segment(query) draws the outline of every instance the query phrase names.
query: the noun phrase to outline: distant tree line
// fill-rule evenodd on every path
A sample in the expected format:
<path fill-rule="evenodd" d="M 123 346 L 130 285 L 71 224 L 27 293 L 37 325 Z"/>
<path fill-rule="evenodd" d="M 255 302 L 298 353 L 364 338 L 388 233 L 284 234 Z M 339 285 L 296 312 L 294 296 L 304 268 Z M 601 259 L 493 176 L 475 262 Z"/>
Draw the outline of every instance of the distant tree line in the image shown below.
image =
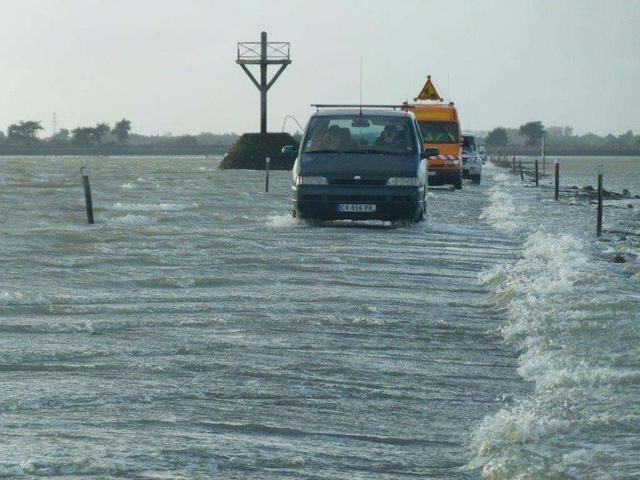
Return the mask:
<path fill-rule="evenodd" d="M 544 135 L 546 149 L 567 152 L 575 151 L 582 153 L 592 151 L 596 153 L 610 152 L 612 154 L 633 154 L 640 155 L 640 135 L 636 135 L 630 130 L 623 134 L 616 136 L 612 134 L 601 136 L 591 133 L 583 135 L 575 135 L 571 126 L 560 127 L 556 126 L 545 127 L 541 121 L 530 121 L 517 128 L 496 127 L 479 140 L 489 148 L 495 151 L 503 150 L 508 151 L 516 150 L 520 148 L 539 149 Z"/>
<path fill-rule="evenodd" d="M 57 131 L 51 136 L 47 138 L 39 138 L 39 133 L 43 128 L 40 121 L 21 121 L 8 127 L 6 135 L 0 130 L 0 146 L 36 146 L 59 145 L 85 147 L 112 146 L 122 146 L 126 145 L 137 146 L 206 146 L 210 145 L 221 146 L 228 146 L 234 143 L 238 137 L 235 133 L 227 134 L 216 134 L 205 132 L 195 135 L 188 135 L 174 136 L 170 134 L 147 136 L 131 132 L 131 121 L 123 118 L 111 127 L 109 123 L 99 123 L 94 126 L 84 126 L 75 128 L 71 130 L 64 128 Z"/>

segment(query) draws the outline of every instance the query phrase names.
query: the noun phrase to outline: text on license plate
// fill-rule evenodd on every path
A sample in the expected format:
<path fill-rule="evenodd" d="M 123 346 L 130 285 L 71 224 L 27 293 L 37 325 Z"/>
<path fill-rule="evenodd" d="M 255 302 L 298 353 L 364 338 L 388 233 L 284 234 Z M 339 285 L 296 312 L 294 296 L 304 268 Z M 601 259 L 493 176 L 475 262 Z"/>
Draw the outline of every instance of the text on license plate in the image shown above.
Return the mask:
<path fill-rule="evenodd" d="M 338 204 L 338 212 L 376 212 L 376 204 Z"/>

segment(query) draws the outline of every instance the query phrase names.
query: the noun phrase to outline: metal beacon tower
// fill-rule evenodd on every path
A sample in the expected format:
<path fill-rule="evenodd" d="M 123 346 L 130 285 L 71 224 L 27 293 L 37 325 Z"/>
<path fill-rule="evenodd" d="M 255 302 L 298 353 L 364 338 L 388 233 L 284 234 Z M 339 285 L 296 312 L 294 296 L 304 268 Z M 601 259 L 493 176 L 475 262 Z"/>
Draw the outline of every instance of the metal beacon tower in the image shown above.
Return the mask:
<path fill-rule="evenodd" d="M 260 92 L 261 117 L 260 122 L 260 133 L 264 134 L 267 133 L 267 92 L 286 68 L 291 63 L 289 51 L 290 51 L 290 42 L 267 42 L 267 32 L 261 32 L 261 42 L 239 42 L 237 45 L 237 58 L 236 62 L 245 72 Z M 267 71 L 268 65 L 279 65 L 280 67 L 271 80 L 267 81 Z M 249 69 L 248 65 L 260 65 L 260 82 L 256 79 Z"/>

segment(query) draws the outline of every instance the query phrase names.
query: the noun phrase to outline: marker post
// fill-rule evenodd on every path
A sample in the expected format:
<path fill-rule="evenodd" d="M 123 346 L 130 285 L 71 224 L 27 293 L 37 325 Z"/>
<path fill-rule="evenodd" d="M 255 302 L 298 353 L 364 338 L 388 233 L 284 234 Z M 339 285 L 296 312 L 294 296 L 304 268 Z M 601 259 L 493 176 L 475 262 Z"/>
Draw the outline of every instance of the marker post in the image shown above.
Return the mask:
<path fill-rule="evenodd" d="M 597 221 L 596 234 L 599 238 L 602 234 L 603 206 L 603 165 L 599 165 L 598 170 L 598 194 L 597 217 Z"/>
<path fill-rule="evenodd" d="M 559 199 L 559 167 L 560 167 L 558 158 L 557 160 L 556 158 L 554 162 L 555 172 L 555 200 L 558 201 Z"/>
<path fill-rule="evenodd" d="M 88 174 L 86 167 L 82 167 L 80 170 L 81 174 L 84 191 L 85 202 L 87 219 L 88 224 L 94 224 L 93 212 L 91 192 L 89 179 Z"/>
<path fill-rule="evenodd" d="M 521 181 L 524 181 L 524 177 L 523 170 L 522 161 L 523 160 L 519 159 L 519 168 Z"/>
<path fill-rule="evenodd" d="M 265 192 L 269 192 L 269 183 L 270 163 L 270 157 L 266 157 L 265 166 L 266 171 L 265 184 Z"/>

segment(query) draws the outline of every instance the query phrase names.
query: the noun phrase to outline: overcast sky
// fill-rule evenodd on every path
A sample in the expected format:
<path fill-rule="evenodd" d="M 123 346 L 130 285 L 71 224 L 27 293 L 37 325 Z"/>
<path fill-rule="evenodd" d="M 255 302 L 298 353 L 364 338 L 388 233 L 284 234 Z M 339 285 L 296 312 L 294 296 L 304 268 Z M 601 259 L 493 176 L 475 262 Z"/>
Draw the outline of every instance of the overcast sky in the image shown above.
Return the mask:
<path fill-rule="evenodd" d="M 484 130 L 499 126 L 516 127 L 527 121 L 542 120 L 545 125 L 573 126 L 576 133 L 619 134 L 631 129 L 640 134 L 640 0 L 455 1 L 407 0 L 325 0 L 321 1 L 195 0 L 0 0 L 0 130 L 19 120 L 40 120 L 45 128 L 43 135 L 51 134 L 53 112 L 57 112 L 59 129 L 130 119 L 135 132 L 150 134 L 259 131 L 259 92 L 235 62 L 237 42 L 259 41 L 261 31 L 267 31 L 270 41 L 290 41 L 292 62 L 269 92 L 269 131 L 280 131 L 286 114 L 304 124 L 312 110 L 309 103 L 353 103 L 359 100 L 360 58 L 363 64 L 363 102 L 394 103 L 416 96 L 429 73 L 441 94 L 457 103 L 464 130 Z"/>

